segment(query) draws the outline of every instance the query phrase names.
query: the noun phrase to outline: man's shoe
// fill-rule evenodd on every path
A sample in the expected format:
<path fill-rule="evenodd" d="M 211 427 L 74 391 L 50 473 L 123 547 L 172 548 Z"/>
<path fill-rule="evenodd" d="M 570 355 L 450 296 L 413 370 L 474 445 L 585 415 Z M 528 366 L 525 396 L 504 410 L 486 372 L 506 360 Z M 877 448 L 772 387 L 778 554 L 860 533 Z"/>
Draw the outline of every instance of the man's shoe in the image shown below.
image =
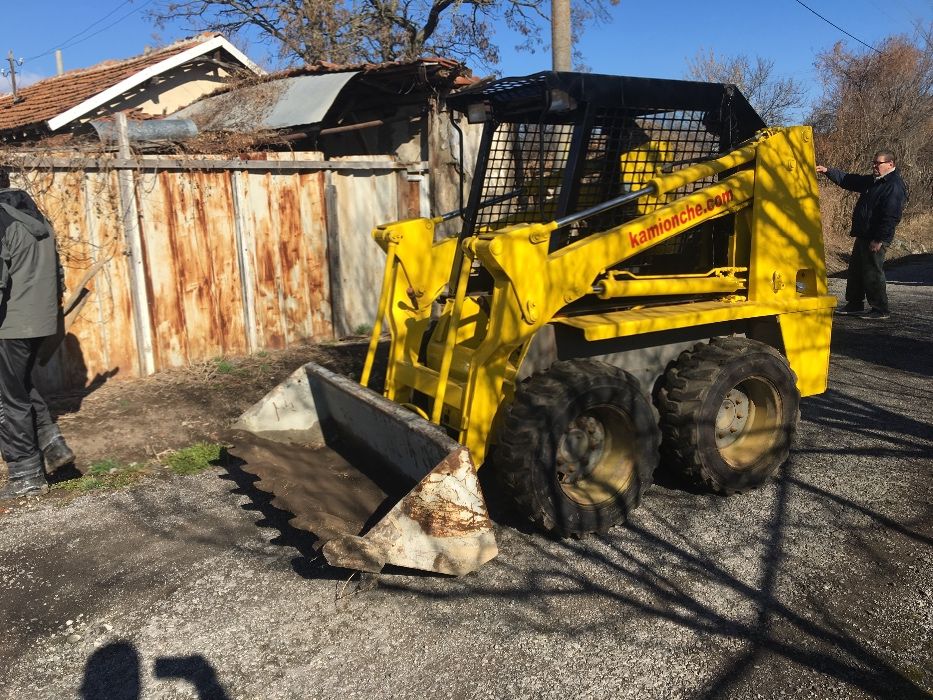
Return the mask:
<path fill-rule="evenodd" d="M 8 482 L 0 491 L 0 500 L 4 500 L 29 496 L 39 496 L 49 491 L 49 485 L 43 473 L 35 476 L 11 479 Z"/>
<path fill-rule="evenodd" d="M 872 309 L 862 317 L 868 320 L 884 320 L 890 318 L 890 313 L 876 309 Z"/>
<path fill-rule="evenodd" d="M 836 314 L 841 315 L 865 315 L 867 312 L 863 306 L 850 303 L 847 304 L 836 310 Z"/>
<path fill-rule="evenodd" d="M 46 471 L 51 474 L 62 467 L 75 461 L 75 454 L 67 444 L 61 434 L 48 444 L 42 451 L 46 467 Z"/>

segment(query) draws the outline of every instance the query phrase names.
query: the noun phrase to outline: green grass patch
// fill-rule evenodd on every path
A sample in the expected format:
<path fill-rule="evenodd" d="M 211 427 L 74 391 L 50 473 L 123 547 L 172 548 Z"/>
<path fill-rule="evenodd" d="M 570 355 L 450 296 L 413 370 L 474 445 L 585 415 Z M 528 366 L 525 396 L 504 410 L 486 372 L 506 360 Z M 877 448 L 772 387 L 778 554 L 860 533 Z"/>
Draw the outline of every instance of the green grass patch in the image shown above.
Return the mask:
<path fill-rule="evenodd" d="M 223 449 L 220 444 L 204 443 L 199 443 L 174 452 L 165 457 L 164 462 L 172 472 L 181 475 L 195 474 L 217 464 L 221 457 Z"/>
<path fill-rule="evenodd" d="M 133 484 L 140 480 L 146 473 L 145 467 L 137 463 L 125 465 L 111 459 L 105 459 L 91 464 L 86 472 L 82 477 L 53 484 L 52 488 L 57 490 L 82 492 L 100 489 L 113 489 L 122 488 Z"/>
<path fill-rule="evenodd" d="M 236 368 L 230 361 L 222 357 L 214 358 L 215 369 L 218 374 L 233 374 Z"/>
<path fill-rule="evenodd" d="M 120 463 L 112 459 L 105 459 L 91 464 L 87 470 L 86 475 L 95 476 L 102 476 L 110 474 L 120 470 L 121 466 Z"/>

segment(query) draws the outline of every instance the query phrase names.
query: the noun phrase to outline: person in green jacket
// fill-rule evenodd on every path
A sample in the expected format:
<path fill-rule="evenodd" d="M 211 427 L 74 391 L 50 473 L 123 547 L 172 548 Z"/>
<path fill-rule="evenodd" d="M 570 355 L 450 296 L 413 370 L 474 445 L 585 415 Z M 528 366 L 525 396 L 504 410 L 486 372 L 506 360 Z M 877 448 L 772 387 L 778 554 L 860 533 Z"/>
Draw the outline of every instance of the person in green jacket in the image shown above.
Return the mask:
<path fill-rule="evenodd" d="M 51 416 L 44 400 L 32 384 L 31 375 L 43 338 L 56 334 L 61 314 L 61 299 L 64 291 L 63 276 L 52 226 L 24 190 L 10 188 L 8 174 L 0 171 L 0 452 L 8 468 L 8 482 L 0 491 L 0 500 L 44 493 L 49 489 L 46 474 L 73 461 L 74 455 Z"/>

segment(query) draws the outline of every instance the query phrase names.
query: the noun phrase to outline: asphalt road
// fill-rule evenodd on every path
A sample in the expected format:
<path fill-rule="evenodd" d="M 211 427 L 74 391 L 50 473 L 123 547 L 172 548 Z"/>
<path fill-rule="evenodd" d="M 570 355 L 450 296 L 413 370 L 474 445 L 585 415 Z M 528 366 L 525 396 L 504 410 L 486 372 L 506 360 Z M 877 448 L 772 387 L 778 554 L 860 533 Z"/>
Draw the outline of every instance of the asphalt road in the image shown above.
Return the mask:
<path fill-rule="evenodd" d="M 329 568 L 313 554 L 310 537 L 296 531 L 236 473 L 215 472 L 81 498 L 65 506 L 47 500 L 0 518 L 0 697 L 17 698 L 567 698 L 928 698 L 933 690 L 933 259 L 927 257 L 890 271 L 893 318 L 885 323 L 840 317 L 835 323 L 830 391 L 804 401 L 796 450 L 777 481 L 753 493 L 724 499 L 655 485 L 629 525 L 600 538 L 556 542 L 508 523 L 499 527 L 500 556 L 480 571 L 461 579 L 393 574 L 362 578 Z M 833 280 L 831 290 L 841 294 L 843 281 Z"/>

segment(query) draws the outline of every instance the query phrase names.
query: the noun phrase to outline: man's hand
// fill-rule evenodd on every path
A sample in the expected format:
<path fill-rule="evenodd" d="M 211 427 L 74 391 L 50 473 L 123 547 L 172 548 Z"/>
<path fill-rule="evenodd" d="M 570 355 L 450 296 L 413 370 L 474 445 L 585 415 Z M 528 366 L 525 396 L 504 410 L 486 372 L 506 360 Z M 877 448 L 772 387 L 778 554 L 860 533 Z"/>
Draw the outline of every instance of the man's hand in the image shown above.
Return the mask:
<path fill-rule="evenodd" d="M 821 174 L 825 174 L 826 173 L 828 169 L 826 166 L 820 165 L 816 165 L 815 169 L 817 173 Z"/>
<path fill-rule="evenodd" d="M 880 250 L 883 245 L 881 241 L 872 240 L 869 245 L 870 252 L 876 253 Z"/>

